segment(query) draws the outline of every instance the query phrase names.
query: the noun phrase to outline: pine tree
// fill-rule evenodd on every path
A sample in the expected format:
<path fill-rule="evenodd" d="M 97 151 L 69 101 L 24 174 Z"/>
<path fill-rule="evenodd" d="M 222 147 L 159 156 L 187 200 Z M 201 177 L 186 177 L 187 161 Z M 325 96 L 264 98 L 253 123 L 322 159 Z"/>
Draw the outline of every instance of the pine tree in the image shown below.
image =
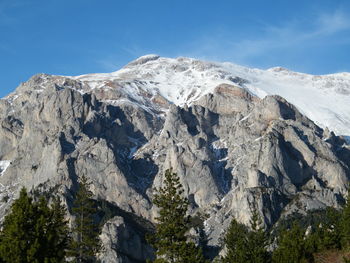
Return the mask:
<path fill-rule="evenodd" d="M 177 175 L 170 170 L 165 171 L 165 187 L 158 189 L 153 201 L 155 205 L 159 208 L 159 216 L 155 219 L 158 221 L 155 234 L 149 237 L 148 240 L 156 251 L 156 256 L 155 263 L 201 263 L 205 261 L 200 249 L 192 242 L 188 240 L 186 233 L 189 229 L 188 223 L 190 218 L 186 215 L 188 207 L 188 200 L 182 196 L 183 192 L 182 186 Z"/>
<path fill-rule="evenodd" d="M 37 213 L 36 213 L 32 198 L 28 196 L 27 191 L 22 187 L 19 198 L 14 202 L 11 208 L 11 212 L 5 217 L 1 234 L 0 252 L 2 259 L 6 262 L 28 262 L 35 259 L 31 257 L 36 254 L 35 251 L 38 251 L 36 238 L 33 234 L 35 231 L 35 224 L 37 217 Z"/>
<path fill-rule="evenodd" d="M 305 240 L 305 232 L 298 224 L 294 223 L 291 229 L 282 231 L 278 239 L 278 246 L 273 253 L 273 257 L 272 258 L 274 263 L 282 263 L 280 262 L 289 263 L 304 263 L 313 262 L 313 255 L 308 251 Z"/>
<path fill-rule="evenodd" d="M 64 210 L 59 211 L 59 217 L 54 207 L 50 208 L 47 201 L 42 197 L 37 203 L 29 196 L 25 188 L 22 188 L 19 198 L 14 201 L 9 214 L 5 217 L 2 231 L 0 237 L 0 255 L 4 262 L 19 263 L 31 262 L 38 263 L 54 263 L 63 262 L 66 254 L 67 242 L 69 233 L 67 223 L 64 219 Z M 58 246 L 55 244 L 61 244 Z"/>
<path fill-rule="evenodd" d="M 237 222 L 236 219 L 232 219 L 230 225 L 224 238 L 224 243 L 227 251 L 225 256 L 221 259 L 223 263 L 246 263 L 249 259 L 247 253 L 247 240 L 248 230 L 246 226 Z"/>
<path fill-rule="evenodd" d="M 348 193 L 347 200 L 342 212 L 341 220 L 340 224 L 341 238 L 341 245 L 343 249 L 349 249 L 350 247 L 350 195 L 348 191 Z"/>
<path fill-rule="evenodd" d="M 53 201 L 51 206 L 51 210 L 49 213 L 48 218 L 50 221 L 50 227 L 51 231 L 47 233 L 47 250 L 53 258 L 59 259 L 57 260 L 52 260 L 51 263 L 56 263 L 63 262 L 66 255 L 66 251 L 69 245 L 70 241 L 70 230 L 68 226 L 68 222 L 65 218 L 66 212 L 66 208 L 61 204 L 61 200 L 56 197 Z"/>
<path fill-rule="evenodd" d="M 262 225 L 262 223 L 257 210 L 254 206 L 251 222 L 251 230 L 248 234 L 247 239 L 247 247 L 248 259 L 247 263 L 249 262 L 254 263 L 266 263 L 270 262 L 270 256 L 267 250 L 268 242 L 268 237 L 266 232 Z"/>
<path fill-rule="evenodd" d="M 341 232 L 339 220 L 341 217 L 341 213 L 334 208 L 328 207 L 325 212 L 325 215 L 322 221 L 322 223 L 316 226 L 315 232 L 308 237 L 308 241 L 310 238 L 314 243 L 314 251 L 320 251 L 330 249 L 341 249 Z"/>
<path fill-rule="evenodd" d="M 261 221 L 258 212 L 254 207 L 252 214 L 252 218 L 250 222 L 251 226 L 251 231 L 249 231 L 247 227 L 242 224 L 240 224 L 234 219 L 232 220 L 230 225 L 224 238 L 224 243 L 227 250 L 226 255 L 221 259 L 225 263 L 266 263 L 270 262 L 270 256 L 267 250 L 268 238 L 266 233 L 261 225 Z"/>
<path fill-rule="evenodd" d="M 85 176 L 81 176 L 79 183 L 79 188 L 76 194 L 75 200 L 73 204 L 72 213 L 75 217 L 73 230 L 72 228 L 73 238 L 70 247 L 69 255 L 75 258 L 75 262 L 83 263 L 96 262 L 96 255 L 101 248 L 101 244 L 99 238 L 99 233 L 98 224 L 95 222 L 94 217 L 97 211 L 95 204 L 92 199 L 93 194 L 90 190 L 90 184 Z"/>

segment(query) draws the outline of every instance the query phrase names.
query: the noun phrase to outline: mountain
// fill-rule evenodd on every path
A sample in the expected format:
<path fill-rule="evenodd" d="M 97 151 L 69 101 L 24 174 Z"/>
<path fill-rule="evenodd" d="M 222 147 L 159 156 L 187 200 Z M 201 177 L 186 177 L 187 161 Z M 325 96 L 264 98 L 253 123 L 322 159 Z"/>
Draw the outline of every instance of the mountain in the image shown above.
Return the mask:
<path fill-rule="evenodd" d="M 101 221 L 105 222 L 101 236 L 106 249 L 101 256 L 104 262 L 142 262 L 153 253 L 144 241 L 144 234 L 151 229 L 157 210 L 152 204 L 154 188 L 161 186 L 165 169 L 172 167 L 178 174 L 191 204 L 190 212 L 202 221 L 204 234 L 208 237 L 208 251 L 214 256 L 220 249 L 220 238 L 233 216 L 248 225 L 253 206 L 257 208 L 266 226 L 272 226 L 283 217 L 296 211 L 301 213 L 330 206 L 338 207 L 344 202 L 350 171 L 350 147 L 344 138 L 350 134 L 350 109 L 347 103 L 350 95 L 350 74 L 346 73 L 322 76 L 313 76 L 277 68 L 266 70 L 251 69 L 227 63 L 215 63 L 186 58 L 169 59 L 149 54 L 136 60 L 116 72 L 105 74 L 91 74 L 73 77 L 38 74 L 19 86 L 15 92 L 0 100 L 0 216 L 4 215 L 21 186 L 62 195 L 69 208 L 77 185 L 77 177 L 85 174 L 92 182 L 94 195 L 101 205 Z"/>
<path fill-rule="evenodd" d="M 122 69 L 116 72 L 108 74 L 89 74 L 72 78 L 87 83 L 88 89 L 104 87 L 106 82 L 119 80 L 128 81 L 139 88 L 153 95 L 159 94 L 170 102 L 180 106 L 193 103 L 205 94 L 212 93 L 217 85 L 224 83 L 242 88 L 263 99 L 266 95 L 279 95 L 291 102 L 305 115 L 324 128 L 328 127 L 339 135 L 350 136 L 350 110 L 348 106 L 350 95 L 350 73 L 341 73 L 321 76 L 317 76 L 293 72 L 283 68 L 277 67 L 265 70 L 247 68 L 229 63 L 211 63 L 188 58 L 179 58 L 175 59 L 163 58 L 156 55 L 147 55 L 132 62 Z M 134 93 L 134 89 L 130 87 L 129 92 Z M 133 97 L 139 102 L 139 97 Z"/>

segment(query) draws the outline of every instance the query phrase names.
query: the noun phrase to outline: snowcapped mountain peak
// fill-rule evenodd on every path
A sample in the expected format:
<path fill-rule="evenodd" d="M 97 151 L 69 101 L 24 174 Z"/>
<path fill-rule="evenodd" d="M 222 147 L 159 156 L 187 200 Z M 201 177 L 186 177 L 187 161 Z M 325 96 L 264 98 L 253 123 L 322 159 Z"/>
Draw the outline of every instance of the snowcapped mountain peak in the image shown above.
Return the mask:
<path fill-rule="evenodd" d="M 280 66 L 276 67 L 273 67 L 268 69 L 268 71 L 277 72 L 289 72 L 291 71 L 283 67 L 278 67 Z"/>
<path fill-rule="evenodd" d="M 153 81 L 149 87 L 157 89 L 167 100 L 179 105 L 191 103 L 208 93 L 212 93 L 219 84 L 231 84 L 245 89 L 261 98 L 275 94 L 282 96 L 297 106 L 301 111 L 318 124 L 335 131 L 339 134 L 350 134 L 350 109 L 348 105 L 350 101 L 350 80 L 349 73 L 324 75 L 320 76 L 294 72 L 281 67 L 277 67 L 266 70 L 249 68 L 229 63 L 220 63 L 203 61 L 190 58 L 167 58 L 151 55 L 135 60 L 144 63 L 131 63 L 119 71 L 113 73 L 115 77 Z"/>
<path fill-rule="evenodd" d="M 74 80 L 80 84 L 73 87 L 81 92 L 89 92 L 93 90 L 99 90 L 105 94 L 112 94 L 108 91 L 114 91 L 113 95 L 103 95 L 106 101 L 113 103 L 135 103 L 145 108 L 153 107 L 164 112 L 172 102 L 177 105 L 191 104 L 207 94 L 215 92 L 215 88 L 222 84 L 227 84 L 244 89 L 256 96 L 262 98 L 268 95 L 280 95 L 292 103 L 304 114 L 321 126 L 326 127 L 340 135 L 350 136 L 350 73 L 340 73 L 325 75 L 313 75 L 295 72 L 281 67 L 276 67 L 265 70 L 245 67 L 227 62 L 222 63 L 205 61 L 186 57 L 170 58 L 162 57 L 158 55 L 150 54 L 141 57 L 131 62 L 120 70 L 110 73 L 89 74 L 71 77 L 51 76 L 63 83 L 68 79 Z M 46 81 L 48 75 L 43 75 Z M 42 89 L 39 84 L 38 90 Z"/>
<path fill-rule="evenodd" d="M 125 67 L 131 66 L 140 65 L 147 63 L 147 62 L 156 60 L 160 58 L 160 56 L 155 54 L 148 54 L 150 55 L 145 55 L 140 57 L 126 65 Z"/>

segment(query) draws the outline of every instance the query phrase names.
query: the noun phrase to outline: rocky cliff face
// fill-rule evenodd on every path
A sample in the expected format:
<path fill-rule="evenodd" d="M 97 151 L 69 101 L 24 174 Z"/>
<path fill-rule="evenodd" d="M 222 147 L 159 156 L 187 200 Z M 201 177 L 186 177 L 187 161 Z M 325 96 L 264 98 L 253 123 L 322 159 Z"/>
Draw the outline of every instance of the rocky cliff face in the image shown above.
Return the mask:
<path fill-rule="evenodd" d="M 169 76 L 154 77 L 147 72 L 147 67 L 153 67 L 153 72 L 158 72 L 154 62 L 160 57 L 148 56 L 132 62 L 117 74 L 68 77 L 39 74 L 19 86 L 16 91 L 0 101 L 0 193 L 1 197 L 0 216 L 4 215 L 20 187 L 56 192 L 64 197 L 69 208 L 75 190 L 78 176 L 85 175 L 93 182 L 93 189 L 96 199 L 107 203 L 113 212 L 104 225 L 101 236 L 106 249 L 101 256 L 104 262 L 142 262 L 153 254 L 145 243 L 144 234 L 151 226 L 157 211 L 152 204 L 153 189 L 162 185 L 164 171 L 172 166 L 178 174 L 191 204 L 190 212 L 199 216 L 203 219 L 205 233 L 208 237 L 208 246 L 214 248 L 220 246 L 219 239 L 233 216 L 243 223 L 249 223 L 252 207 L 256 206 L 267 227 L 271 226 L 282 217 L 296 211 L 303 212 L 328 206 L 338 207 L 343 201 L 350 173 L 350 149 L 345 140 L 327 129 L 323 130 L 282 97 L 276 95 L 259 97 L 244 87 L 247 80 L 240 76 L 218 77 L 208 71 L 210 64 L 192 60 L 195 69 L 212 78 L 212 83 L 204 82 L 202 86 L 214 85 L 210 92 L 199 93 L 195 90 L 186 90 L 183 85 L 188 79 L 175 83 L 168 83 L 171 74 L 179 72 L 192 79 L 188 63 L 179 63 L 166 69 Z M 177 87 L 183 91 L 175 101 L 171 101 L 174 91 Z M 136 67 L 139 73 L 133 76 L 130 70 Z M 164 91 L 166 84 L 173 88 Z"/>

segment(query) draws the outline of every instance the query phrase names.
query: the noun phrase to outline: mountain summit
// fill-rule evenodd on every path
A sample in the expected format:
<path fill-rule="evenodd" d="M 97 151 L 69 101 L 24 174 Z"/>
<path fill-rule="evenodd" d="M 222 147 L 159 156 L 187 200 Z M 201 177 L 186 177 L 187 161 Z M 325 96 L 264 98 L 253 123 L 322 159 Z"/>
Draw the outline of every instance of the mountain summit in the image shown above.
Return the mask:
<path fill-rule="evenodd" d="M 295 105 L 301 112 L 323 128 L 327 128 L 339 135 L 350 136 L 350 110 L 348 106 L 350 99 L 350 73 L 341 73 L 325 75 L 312 75 L 294 72 L 284 68 L 276 67 L 265 70 L 245 67 L 230 63 L 208 62 L 190 58 L 180 57 L 175 59 L 161 57 L 157 55 L 145 55 L 131 62 L 118 71 L 110 73 L 89 74 L 67 78 L 80 81 L 82 85 L 78 90 L 82 92 L 89 92 L 94 89 L 108 90 L 111 86 L 120 84 L 123 88 L 122 92 L 136 102 L 143 104 L 149 104 L 149 100 L 145 100 L 145 95 L 151 96 L 156 103 L 167 102 L 180 106 L 189 105 L 203 96 L 214 91 L 215 87 L 221 84 L 227 84 L 239 87 L 260 98 L 270 95 L 279 95 Z M 106 100 L 113 101 L 114 97 L 106 96 Z"/>
<path fill-rule="evenodd" d="M 147 55 L 137 59 L 118 71 L 108 74 L 89 74 L 73 78 L 88 84 L 91 88 L 100 87 L 110 81 L 126 80 L 143 90 L 160 95 L 169 101 L 177 105 L 191 104 L 202 96 L 213 92 L 216 86 L 223 83 L 232 85 L 242 88 L 263 99 L 266 95 L 280 95 L 296 106 L 301 112 L 324 128 L 326 127 L 340 135 L 350 136 L 350 110 L 348 106 L 350 99 L 350 73 L 341 73 L 326 75 L 311 75 L 293 72 L 280 67 L 271 68 L 267 70 L 253 69 L 229 63 L 216 63 L 181 57 L 176 59 L 164 58 L 157 55 Z"/>

